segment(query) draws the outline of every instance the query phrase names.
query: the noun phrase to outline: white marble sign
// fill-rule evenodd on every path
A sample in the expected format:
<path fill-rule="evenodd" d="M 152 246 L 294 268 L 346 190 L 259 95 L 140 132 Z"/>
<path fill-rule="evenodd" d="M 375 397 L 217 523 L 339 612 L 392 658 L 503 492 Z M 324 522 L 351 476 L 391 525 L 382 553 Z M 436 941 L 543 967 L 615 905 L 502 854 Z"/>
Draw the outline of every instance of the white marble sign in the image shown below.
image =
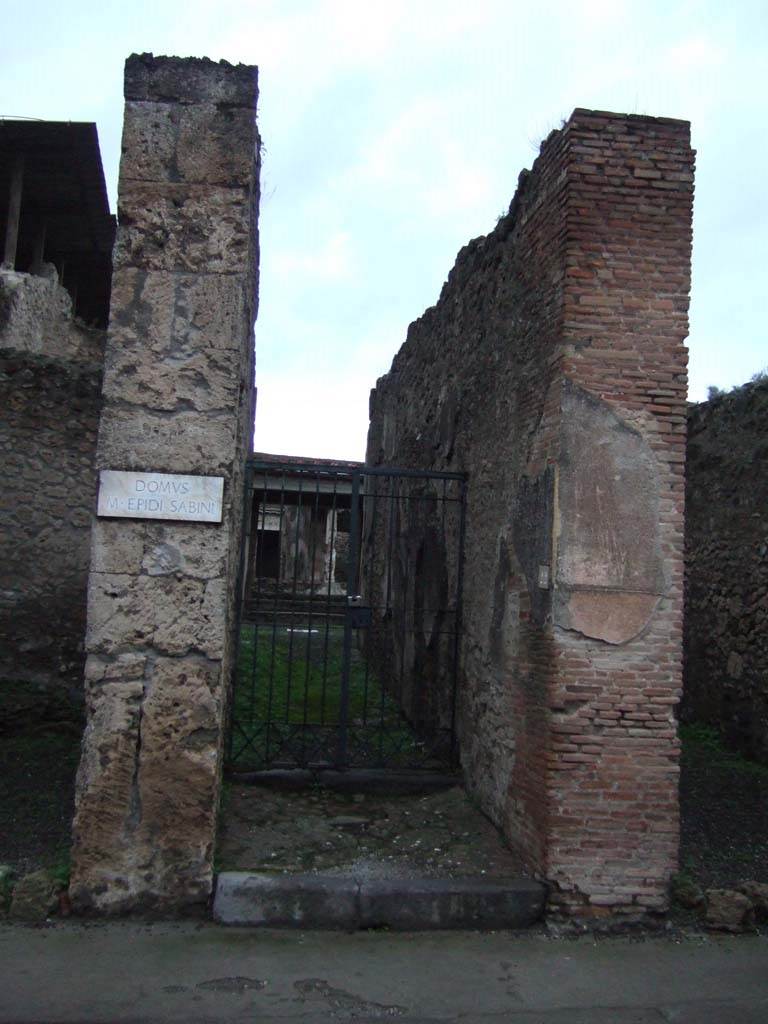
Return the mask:
<path fill-rule="evenodd" d="M 97 514 L 104 517 L 175 520 L 198 522 L 222 522 L 223 478 L 146 472 L 101 470 Z"/>

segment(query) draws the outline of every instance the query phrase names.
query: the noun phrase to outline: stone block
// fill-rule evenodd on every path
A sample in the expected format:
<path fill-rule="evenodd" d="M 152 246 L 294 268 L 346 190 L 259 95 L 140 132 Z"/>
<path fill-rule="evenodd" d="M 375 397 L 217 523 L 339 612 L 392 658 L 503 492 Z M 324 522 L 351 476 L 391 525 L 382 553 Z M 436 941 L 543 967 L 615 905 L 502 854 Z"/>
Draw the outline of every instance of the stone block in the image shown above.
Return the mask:
<path fill-rule="evenodd" d="M 219 726 L 221 720 L 223 699 L 219 664 L 194 655 L 182 658 L 159 658 L 154 661 L 142 711 L 141 746 L 139 766 L 139 790 L 142 812 L 142 826 L 162 844 L 189 850 L 187 855 L 203 863 L 215 815 Z"/>
<path fill-rule="evenodd" d="M 23 876 L 15 884 L 8 916 L 13 920 L 31 923 L 40 923 L 56 910 L 58 903 L 57 885 L 52 879 L 47 870 L 41 869 Z"/>
<path fill-rule="evenodd" d="M 182 58 L 145 53 L 130 55 L 125 64 L 124 93 L 126 101 L 135 100 L 185 104 L 212 103 L 228 106 L 240 106 L 255 109 L 257 93 L 258 72 L 256 67 L 222 61 L 217 63 L 206 58 Z"/>
<path fill-rule="evenodd" d="M 85 894 L 93 880 L 94 869 L 99 865 L 107 878 L 119 876 L 126 825 L 135 815 L 137 806 L 134 785 L 137 768 L 137 751 L 144 684 L 142 680 L 124 680 L 88 687 L 86 694 L 88 715 L 76 785 L 76 808 L 73 824 L 73 871 L 70 889 L 74 906 L 90 906 L 91 897 Z M 104 877 L 99 877 L 99 884 L 104 885 Z"/>
<path fill-rule="evenodd" d="M 361 885 L 360 904 L 360 927 L 367 928 L 385 927 L 408 931 L 428 929 L 504 929 L 528 927 L 542 916 L 546 899 L 546 886 L 528 879 L 514 879 L 505 881 L 458 878 L 460 879 L 368 880 Z"/>
<path fill-rule="evenodd" d="M 385 927 L 409 931 L 459 928 L 489 929 L 527 927 L 541 917 L 546 897 L 545 886 L 527 879 L 488 881 L 476 879 L 373 879 L 299 874 L 273 875 L 260 873 L 224 872 L 218 876 L 214 904 L 214 918 L 221 923 L 254 926 L 352 929 Z"/>
<path fill-rule="evenodd" d="M 130 351 L 138 361 L 153 364 L 160 360 L 176 361 L 182 365 L 189 359 L 201 354 L 214 360 L 224 358 L 231 362 L 232 356 L 249 349 L 248 340 L 254 312 L 251 293 L 244 275 L 193 274 L 173 273 L 124 267 L 115 278 L 112 295 L 113 309 L 109 335 L 111 346 Z M 108 352 L 108 363 L 115 354 Z"/>
<path fill-rule="evenodd" d="M 151 521 L 112 520 L 101 518 L 95 520 L 92 533 L 91 571 L 95 573 L 111 573 L 135 575 L 189 577 L 206 580 L 225 576 L 229 555 L 228 537 L 221 531 L 206 530 L 201 532 L 198 524 L 170 523 Z"/>
<path fill-rule="evenodd" d="M 754 910 L 752 900 L 746 895 L 735 890 L 719 889 L 711 889 L 706 891 L 706 924 L 709 929 L 733 932 L 740 932 L 751 929 L 754 925 Z"/>
<path fill-rule="evenodd" d="M 237 447 L 237 424 L 232 417 L 221 416 L 205 419 L 194 411 L 183 411 L 170 415 L 161 411 L 134 406 L 113 405 L 108 399 L 105 405 L 111 414 L 102 420 L 97 458 L 99 468 L 147 470 L 158 472 L 228 476 Z M 229 497 L 225 482 L 224 504 L 228 507 Z"/>
<path fill-rule="evenodd" d="M 192 107 L 169 104 L 165 102 L 129 101 L 126 106 L 123 134 L 123 150 L 131 153 L 131 160 L 123 169 L 123 182 L 129 179 L 143 182 L 172 180 L 183 183 L 206 183 L 250 188 L 254 173 L 254 155 L 258 142 L 253 110 L 247 107 L 231 107 L 208 102 L 196 104 Z M 200 146 L 201 133 L 205 135 L 206 145 Z"/>
<path fill-rule="evenodd" d="M 127 522 L 96 518 L 93 524 L 91 538 L 91 573 L 132 574 L 139 574 L 144 550 L 144 538 L 145 524 L 138 522 Z"/>
<path fill-rule="evenodd" d="M 225 872 L 218 877 L 214 902 L 214 919 L 222 924 L 241 925 L 257 925 L 267 927 L 329 928 L 349 929 L 358 926 L 358 883 L 352 878 L 305 875 L 278 876 L 239 872 Z"/>
<path fill-rule="evenodd" d="M 250 388 L 252 376 L 251 342 L 244 349 L 249 358 L 243 362 L 240 374 L 233 374 L 233 358 L 243 355 L 243 340 L 248 337 L 253 310 L 241 275 L 188 275 L 126 268 L 116 276 L 112 300 L 120 309 L 114 313 L 110 329 L 110 344 L 105 371 L 105 394 L 119 401 L 164 411 L 196 411 L 204 415 L 224 412 L 237 406 L 240 387 Z"/>
<path fill-rule="evenodd" d="M 119 202 L 119 226 L 114 253 L 115 268 L 128 266 L 152 270 L 225 274 L 242 273 L 243 267 L 251 259 L 255 244 L 255 225 L 251 210 L 251 196 L 248 187 L 230 187 L 200 183 L 122 181 Z"/>
<path fill-rule="evenodd" d="M 145 677 L 148 659 L 147 655 L 139 652 L 130 652 L 111 656 L 103 656 L 91 653 L 86 660 L 85 679 L 90 692 L 100 684 L 108 682 L 113 683 L 123 681 L 141 681 Z"/>
<path fill-rule="evenodd" d="M 186 577 L 140 576 L 112 573 L 92 574 L 89 588 L 87 644 L 88 650 L 95 653 L 114 654 L 127 645 L 151 646 L 163 654 L 182 655 L 194 649 L 213 659 L 222 658 L 224 639 L 222 597 L 223 581 L 206 582 Z"/>
<path fill-rule="evenodd" d="M 197 524 L 162 524 L 148 539 L 141 568 L 150 575 L 168 575 L 179 574 L 201 579 L 224 578 L 228 569 L 229 539 L 223 531 L 208 530 L 202 533 Z"/>

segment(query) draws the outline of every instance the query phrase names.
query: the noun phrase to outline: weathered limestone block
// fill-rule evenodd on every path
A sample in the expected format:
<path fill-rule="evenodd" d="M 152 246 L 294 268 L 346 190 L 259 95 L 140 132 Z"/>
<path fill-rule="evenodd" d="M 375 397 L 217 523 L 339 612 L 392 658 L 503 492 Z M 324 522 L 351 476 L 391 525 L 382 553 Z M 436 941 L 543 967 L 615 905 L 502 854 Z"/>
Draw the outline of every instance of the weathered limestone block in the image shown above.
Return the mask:
<path fill-rule="evenodd" d="M 159 652 L 181 655 L 192 649 L 199 650 L 212 658 L 222 657 L 224 639 L 221 626 L 225 611 L 226 579 L 205 580 L 183 577 L 102 573 L 94 574 L 89 589 L 87 649 L 115 654 L 126 645 L 150 644 Z"/>
<path fill-rule="evenodd" d="M 0 347 L 82 362 L 97 362 L 102 359 L 104 331 L 87 327 L 74 319 L 71 295 L 58 282 L 54 267 L 50 276 L 43 277 L 4 269 L 0 271 Z"/>
<path fill-rule="evenodd" d="M 91 894 L 94 868 L 110 877 L 120 872 L 120 848 L 126 837 L 126 827 L 135 821 L 137 807 L 135 789 L 136 759 L 139 737 L 139 726 L 144 687 L 143 678 L 134 678 L 139 667 L 134 663 L 125 665 L 126 677 L 119 676 L 120 665 L 112 670 L 111 677 L 118 681 L 91 683 L 90 674 L 107 673 L 90 655 L 86 668 L 86 700 L 88 717 L 77 781 L 78 800 L 73 835 L 76 857 L 72 882 L 73 899 L 87 905 L 98 899 L 98 893 Z M 103 881 L 96 882 L 101 890 Z"/>
<path fill-rule="evenodd" d="M 203 475 L 222 475 L 229 463 L 227 453 L 236 442 L 238 435 L 237 425 L 225 412 L 207 419 L 198 411 L 182 410 L 170 417 L 165 410 L 145 407 L 114 406 L 108 418 L 102 417 L 97 455 L 99 468 L 135 468 L 151 466 L 154 471 L 173 473 L 183 466 L 185 470 Z"/>
<path fill-rule="evenodd" d="M 206 58 L 192 59 L 175 57 L 155 56 L 150 53 L 130 55 L 125 64 L 124 93 L 126 100 L 140 100 L 150 104 L 159 101 L 171 104 L 191 104 L 204 109 L 209 104 L 247 108 L 255 114 L 255 68 L 245 65 L 232 65 L 225 61 L 214 62 Z"/>
<path fill-rule="evenodd" d="M 115 249 L 115 263 L 154 270 L 220 273 L 235 273 L 249 255 L 252 244 L 253 225 L 249 208 L 250 189 L 213 185 L 170 182 L 143 182 L 127 181 L 121 190 L 118 211 L 121 227 Z"/>
<path fill-rule="evenodd" d="M 171 364 L 198 357 L 201 351 L 212 359 L 219 357 L 231 362 L 232 355 L 239 352 L 236 332 L 233 328 L 250 308 L 252 301 L 252 282 L 244 280 L 241 275 L 224 276 L 211 274 L 195 274 L 152 272 L 126 266 L 114 282 L 112 293 L 114 309 L 110 333 L 123 349 L 147 346 L 155 362 L 167 361 Z M 109 352 L 110 361 L 116 359 L 119 353 Z"/>
<path fill-rule="evenodd" d="M 77 788 L 71 892 L 76 907 L 101 911 L 184 909 L 204 906 L 210 893 L 227 685 L 231 674 L 234 590 L 241 542 L 244 459 L 253 446 L 253 326 L 257 277 L 256 201 L 258 196 L 258 138 L 255 126 L 255 69 L 142 55 L 127 61 L 125 142 L 120 181 L 120 221 L 97 461 L 99 468 L 220 476 L 225 480 L 221 524 L 98 519 L 93 529 L 87 640 L 88 722 Z"/>
<path fill-rule="evenodd" d="M 253 154 L 239 144 L 253 122 L 253 111 L 249 106 L 237 107 L 212 103 L 198 103 L 193 107 L 160 102 L 141 102 L 127 101 L 122 144 L 134 155 L 130 175 L 137 181 L 164 180 L 166 167 L 174 167 L 177 181 L 184 183 L 205 183 L 248 186 L 252 176 Z M 205 148 L 199 146 L 200 131 L 205 133 L 208 143 Z"/>
<path fill-rule="evenodd" d="M 232 327 L 248 308 L 248 298 L 238 277 L 200 276 L 130 270 L 119 276 L 112 300 L 120 302 L 121 314 L 113 329 L 115 344 L 111 347 L 105 369 L 106 388 L 120 392 L 122 402 L 165 411 L 190 410 L 208 414 L 230 410 L 237 404 L 239 387 L 248 383 L 232 374 L 233 339 Z M 136 361 L 137 346 L 149 349 L 153 360 Z"/>

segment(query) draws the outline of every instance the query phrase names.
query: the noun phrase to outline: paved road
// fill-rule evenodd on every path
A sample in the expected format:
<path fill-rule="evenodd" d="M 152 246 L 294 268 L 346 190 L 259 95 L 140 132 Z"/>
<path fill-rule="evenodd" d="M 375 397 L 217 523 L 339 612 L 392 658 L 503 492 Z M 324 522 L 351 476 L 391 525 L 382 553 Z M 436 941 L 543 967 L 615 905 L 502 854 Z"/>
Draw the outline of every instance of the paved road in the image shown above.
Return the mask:
<path fill-rule="evenodd" d="M 149 925 L 126 923 L 84 925 L 64 923 L 44 928 L 0 926 L 0 1022 L 33 1022 L 225 1022 L 257 1024 L 399 1021 L 403 1024 L 663 1024 L 768 1024 L 768 937 L 657 939 L 554 940 L 541 934 L 479 933 L 386 934 L 378 933 L 260 932 L 205 924 Z"/>

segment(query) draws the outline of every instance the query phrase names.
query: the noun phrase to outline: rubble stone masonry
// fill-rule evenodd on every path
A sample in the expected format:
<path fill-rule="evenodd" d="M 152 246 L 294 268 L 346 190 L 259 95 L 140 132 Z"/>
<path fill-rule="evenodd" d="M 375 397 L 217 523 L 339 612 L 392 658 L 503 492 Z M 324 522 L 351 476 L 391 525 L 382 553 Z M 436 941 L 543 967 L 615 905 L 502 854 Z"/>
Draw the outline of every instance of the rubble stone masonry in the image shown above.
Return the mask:
<path fill-rule="evenodd" d="M 99 518 L 93 528 L 89 585 L 86 682 L 87 723 L 77 785 L 71 893 L 80 910 L 182 909 L 205 905 L 210 893 L 226 690 L 232 657 L 233 601 L 242 530 L 244 459 L 252 447 L 254 389 L 253 330 L 257 291 L 258 138 L 255 120 L 256 68 L 194 59 L 158 58 L 146 53 L 126 61 L 125 112 L 111 313 L 105 363 L 104 404 L 97 449 L 97 469 L 150 471 L 224 477 L 224 510 L 221 524 Z"/>
<path fill-rule="evenodd" d="M 683 713 L 685 720 L 707 724 L 720 732 L 731 747 L 768 765 L 768 431 L 768 379 L 763 378 L 689 408 L 687 448 L 685 674 Z"/>
<path fill-rule="evenodd" d="M 694 157 L 687 122 L 577 109 L 562 129 L 548 136 L 531 171 L 523 173 L 509 211 L 492 232 L 463 248 L 436 304 L 411 326 L 406 342 L 372 395 L 367 461 L 469 473 L 459 734 L 467 786 L 533 872 L 551 882 L 550 910 L 589 916 L 640 915 L 666 907 L 668 881 L 676 866 L 678 837 L 678 745 L 674 712 L 681 695 L 685 403 Z"/>
<path fill-rule="evenodd" d="M 89 536 L 95 489 L 93 463 L 101 403 L 101 384 L 104 331 L 87 327 L 73 317 L 71 298 L 54 277 L 46 278 L 0 269 L 0 463 L 2 467 L 0 575 L 0 675 L 5 700 L 0 728 L 16 729 L 49 713 L 52 699 L 59 715 L 68 709 L 76 719 L 80 714 Z"/>

